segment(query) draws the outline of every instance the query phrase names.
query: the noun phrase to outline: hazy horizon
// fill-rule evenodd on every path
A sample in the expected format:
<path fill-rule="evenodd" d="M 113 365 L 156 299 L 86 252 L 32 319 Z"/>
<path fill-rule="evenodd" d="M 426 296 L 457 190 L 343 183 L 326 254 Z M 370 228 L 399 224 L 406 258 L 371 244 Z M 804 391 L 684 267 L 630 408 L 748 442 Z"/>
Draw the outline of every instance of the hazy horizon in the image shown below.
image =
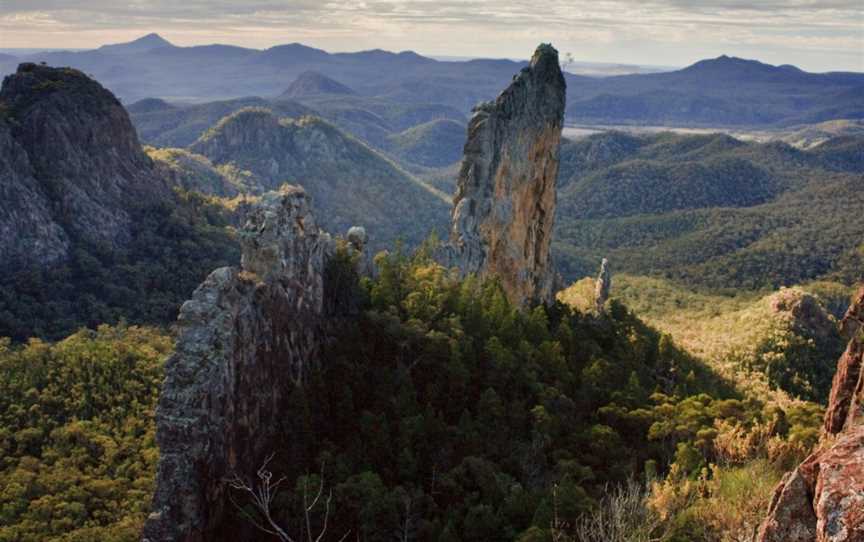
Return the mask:
<path fill-rule="evenodd" d="M 575 61 L 656 66 L 683 66 L 725 54 L 776 64 L 793 64 L 809 71 L 864 71 L 864 9 L 859 2 L 847 0 L 807 0 L 747 2 L 739 0 L 651 0 L 636 2 L 625 0 L 601 0 L 584 7 L 561 1 L 546 2 L 540 14 L 530 2 L 395 0 L 348 1 L 337 4 L 305 0 L 285 3 L 272 0 L 252 0 L 245 2 L 190 0 L 179 6 L 165 0 L 157 0 L 120 6 L 106 1 L 0 0 L 0 49 L 24 48 L 87 49 L 109 43 L 128 42 L 154 31 L 179 47 L 220 43 L 260 49 L 295 42 L 337 53 L 380 48 L 393 51 L 412 50 L 429 57 L 526 58 L 539 41 L 552 42 L 562 53 L 571 53 Z"/>

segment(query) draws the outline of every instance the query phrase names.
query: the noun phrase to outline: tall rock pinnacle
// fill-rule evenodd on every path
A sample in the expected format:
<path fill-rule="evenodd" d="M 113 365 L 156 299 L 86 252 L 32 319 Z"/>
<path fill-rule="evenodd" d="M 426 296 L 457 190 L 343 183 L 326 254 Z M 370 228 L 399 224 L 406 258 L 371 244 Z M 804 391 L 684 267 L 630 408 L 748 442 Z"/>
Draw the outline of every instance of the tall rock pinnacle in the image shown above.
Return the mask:
<path fill-rule="evenodd" d="M 268 453 L 276 452 L 275 442 L 292 441 L 281 432 L 286 430 L 284 418 L 292 391 L 302 384 L 309 368 L 318 362 L 322 336 L 322 323 L 326 319 L 324 269 L 335 242 L 319 229 L 311 212 L 308 198 L 302 188 L 288 187 L 264 195 L 241 232 L 242 268 L 215 269 L 181 308 L 178 320 L 179 334 L 175 352 L 166 363 L 165 376 L 157 411 L 157 440 L 161 450 L 152 513 L 145 526 L 143 540 L 151 542 L 201 542 L 233 539 L 226 525 L 227 489 L 224 479 L 234 471 L 253 472 Z M 277 450 L 290 456 L 282 444 Z"/>
<path fill-rule="evenodd" d="M 513 78 L 513 82 L 493 101 L 478 105 L 469 124 L 454 206 L 448 253 L 442 259 L 468 273 L 497 277 L 512 303 L 521 306 L 534 302 L 553 302 L 555 276 L 550 255 L 550 249 L 556 202 L 556 184 L 559 160 L 559 146 L 564 116 L 566 84 L 559 65 L 558 53 L 551 45 L 543 44 L 536 49 L 529 65 Z"/>
<path fill-rule="evenodd" d="M 599 313 L 603 312 L 606 302 L 609 298 L 611 287 L 611 274 L 607 258 L 603 258 L 599 274 L 595 284 L 595 310 Z"/>

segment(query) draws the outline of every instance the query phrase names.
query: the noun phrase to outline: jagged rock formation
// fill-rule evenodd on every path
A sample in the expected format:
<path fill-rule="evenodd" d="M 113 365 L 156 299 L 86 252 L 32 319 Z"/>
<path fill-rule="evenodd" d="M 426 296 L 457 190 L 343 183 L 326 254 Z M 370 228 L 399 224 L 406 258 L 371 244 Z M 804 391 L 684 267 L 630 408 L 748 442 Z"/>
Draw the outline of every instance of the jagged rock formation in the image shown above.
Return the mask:
<path fill-rule="evenodd" d="M 266 194 L 252 211 L 241 233 L 242 268 L 217 268 L 181 308 L 179 319 L 180 333 L 175 352 L 165 365 L 166 374 L 157 411 L 157 440 L 161 450 L 153 512 L 145 525 L 144 539 L 151 542 L 208 541 L 226 534 L 218 532 L 227 505 L 224 478 L 235 472 L 255 472 L 280 428 L 278 418 L 285 412 L 286 402 L 318 357 L 325 317 L 325 264 L 335 242 L 317 226 L 304 190 L 287 186 L 279 192 Z"/>
<path fill-rule="evenodd" d="M 6 77 L 0 90 L 0 202 L 0 266 L 42 265 L 63 260 L 76 240 L 116 247 L 128 240 L 131 207 L 164 198 L 171 192 L 140 147 L 135 130 L 120 102 L 106 89 L 77 70 L 22 63 L 15 74 Z"/>
<path fill-rule="evenodd" d="M 413 245 L 425 239 L 433 226 L 446 227 L 446 196 L 422 183 L 381 154 L 320 118 L 308 116 L 297 119 L 280 119 L 270 110 L 259 108 L 247 108 L 226 117 L 192 146 L 191 150 L 208 158 L 217 166 L 248 171 L 254 176 L 246 181 L 252 191 L 272 190 L 287 182 L 304 187 L 320 213 L 322 226 L 331 231 L 346 231 L 351 225 L 364 225 L 381 248 L 401 237 Z"/>
<path fill-rule="evenodd" d="M 611 272 L 610 272 L 608 260 L 604 258 L 601 263 L 601 266 L 599 274 L 595 284 L 595 310 L 599 313 L 604 311 L 605 304 L 609 297 L 611 288 Z"/>
<path fill-rule="evenodd" d="M 784 477 L 776 490 L 758 537 L 759 542 L 864 542 L 864 406 L 864 373 L 861 369 L 864 356 L 864 338 L 861 334 L 861 315 L 864 310 L 864 289 L 860 289 L 842 322 L 842 327 L 851 337 L 848 347 L 838 362 L 823 429 L 823 445 L 803 462 L 798 468 Z"/>
<path fill-rule="evenodd" d="M 558 61 L 558 53 L 551 45 L 543 44 L 537 48 L 528 67 L 524 68 L 495 101 L 478 105 L 469 125 L 452 217 L 451 244 L 442 256 L 444 263 L 459 267 L 463 272 L 497 276 L 511 301 L 520 306 L 533 302 L 549 302 L 553 300 L 556 278 L 550 255 L 550 246 L 555 212 L 559 149 L 565 103 L 566 86 Z"/>

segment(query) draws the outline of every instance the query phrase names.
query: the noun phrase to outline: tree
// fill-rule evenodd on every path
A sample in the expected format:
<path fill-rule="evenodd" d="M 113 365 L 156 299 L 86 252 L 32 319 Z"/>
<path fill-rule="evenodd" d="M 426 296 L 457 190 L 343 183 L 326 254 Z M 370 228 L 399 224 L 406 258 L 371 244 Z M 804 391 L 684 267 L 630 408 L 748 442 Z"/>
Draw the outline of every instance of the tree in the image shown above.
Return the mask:
<path fill-rule="evenodd" d="M 282 483 L 287 480 L 284 476 L 273 482 L 273 473 L 266 468 L 273 457 L 272 453 L 265 460 L 256 472 L 257 481 L 247 482 L 236 473 L 226 481 L 230 488 L 245 494 L 250 499 L 255 509 L 261 517 L 257 519 L 246 511 L 229 493 L 229 498 L 239 512 L 243 515 L 259 530 L 278 537 L 282 542 L 296 542 L 300 540 L 292 538 L 282 526 L 273 518 L 272 505 Z M 322 542 L 327 531 L 332 497 L 332 490 L 328 492 L 323 504 L 324 509 L 323 524 L 317 536 L 313 538 L 312 515 L 322 498 L 324 490 L 323 464 L 317 492 L 311 500 L 308 491 L 308 480 L 303 479 L 303 522 L 308 542 Z M 344 534 L 338 541 L 343 542 L 351 531 Z"/>

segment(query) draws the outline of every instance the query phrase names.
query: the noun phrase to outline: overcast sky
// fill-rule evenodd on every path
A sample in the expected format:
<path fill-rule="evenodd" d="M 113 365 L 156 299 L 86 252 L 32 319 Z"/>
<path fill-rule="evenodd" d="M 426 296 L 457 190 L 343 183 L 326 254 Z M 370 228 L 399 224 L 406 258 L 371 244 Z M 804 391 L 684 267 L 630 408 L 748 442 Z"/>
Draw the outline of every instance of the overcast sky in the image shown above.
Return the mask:
<path fill-rule="evenodd" d="M 500 1 L 416 0 L 234 0 L 0 0 L 0 48 L 29 47 L 85 48 L 111 42 L 128 41 L 148 32 L 157 32 L 177 45 L 224 43 L 261 48 L 283 43 L 299 42 L 331 51 L 351 51 L 374 48 L 398 51 L 410 49 L 428 55 L 525 58 L 540 41 L 548 41 L 582 61 L 683 66 L 700 59 L 727 54 L 778 64 L 791 63 L 811 71 L 846 70 L 864 71 L 864 0 L 582 0 Z"/>

